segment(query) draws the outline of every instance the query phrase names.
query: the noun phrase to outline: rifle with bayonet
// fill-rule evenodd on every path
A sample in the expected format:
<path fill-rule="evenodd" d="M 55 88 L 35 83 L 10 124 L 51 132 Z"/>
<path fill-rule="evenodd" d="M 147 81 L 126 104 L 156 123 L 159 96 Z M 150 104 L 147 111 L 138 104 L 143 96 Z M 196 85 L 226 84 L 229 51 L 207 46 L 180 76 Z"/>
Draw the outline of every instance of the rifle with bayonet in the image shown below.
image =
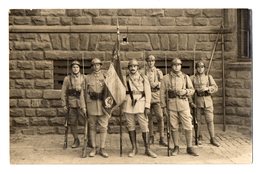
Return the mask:
<path fill-rule="evenodd" d="M 87 153 L 88 139 L 88 120 L 87 113 L 83 113 L 85 116 L 85 120 L 84 135 L 84 143 L 82 151 L 82 158 L 86 158 L 87 157 Z"/>
<path fill-rule="evenodd" d="M 198 145 L 198 128 L 197 115 L 196 100 L 196 94 L 194 94 L 194 97 L 190 97 L 188 98 L 189 100 L 190 107 L 192 110 L 193 123 L 195 135 L 195 145 Z M 194 77 L 195 79 L 196 72 L 195 59 L 196 43 L 196 41 L 193 48 L 193 63 Z"/>
<path fill-rule="evenodd" d="M 69 110 L 68 108 L 66 115 L 65 116 L 65 124 L 64 122 L 65 131 L 64 140 L 63 149 L 67 149 L 68 141 L 68 132 L 69 128 L 68 124 Z"/>

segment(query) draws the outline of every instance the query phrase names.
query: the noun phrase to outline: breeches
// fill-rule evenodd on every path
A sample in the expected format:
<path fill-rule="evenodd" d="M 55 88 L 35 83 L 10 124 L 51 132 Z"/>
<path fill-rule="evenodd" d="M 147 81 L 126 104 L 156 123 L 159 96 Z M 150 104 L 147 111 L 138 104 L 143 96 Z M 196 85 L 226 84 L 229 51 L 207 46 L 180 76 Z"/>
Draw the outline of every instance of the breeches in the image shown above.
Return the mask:
<path fill-rule="evenodd" d="M 132 114 L 125 113 L 127 124 L 128 131 L 133 131 L 137 128 L 134 127 L 136 127 L 135 120 L 137 117 L 138 122 L 142 132 L 149 132 L 148 125 L 148 118 L 145 117 L 144 113 Z"/>
<path fill-rule="evenodd" d="M 90 131 L 96 131 L 97 126 L 99 126 L 100 130 L 101 133 L 106 132 L 107 132 L 108 122 L 109 118 L 108 117 L 104 115 L 100 116 L 96 116 L 90 115 L 88 120 L 89 122 L 89 127 Z"/>
<path fill-rule="evenodd" d="M 172 130 L 175 131 L 179 128 L 179 122 L 181 122 L 183 126 L 184 129 L 187 130 L 192 130 L 193 126 L 192 125 L 192 114 L 191 116 L 190 111 L 188 108 L 187 110 L 179 111 L 169 111 L 170 117 L 170 122 Z"/>

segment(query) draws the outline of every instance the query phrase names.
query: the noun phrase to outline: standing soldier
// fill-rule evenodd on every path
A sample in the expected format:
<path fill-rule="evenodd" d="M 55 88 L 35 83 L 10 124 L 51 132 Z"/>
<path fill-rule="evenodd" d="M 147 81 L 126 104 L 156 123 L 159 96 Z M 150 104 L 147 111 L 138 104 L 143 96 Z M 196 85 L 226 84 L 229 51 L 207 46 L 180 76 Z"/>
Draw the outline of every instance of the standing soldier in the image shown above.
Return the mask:
<path fill-rule="evenodd" d="M 94 58 L 91 62 L 93 70 L 94 71 L 90 74 L 86 75 L 85 82 L 85 98 L 89 124 L 89 132 L 91 143 L 92 148 L 89 154 L 90 158 L 95 156 L 97 152 L 96 145 L 96 132 L 97 126 L 99 126 L 100 136 L 100 152 L 99 150 L 100 155 L 106 158 L 110 156 L 108 154 L 105 150 L 105 143 L 107 134 L 107 130 L 109 118 L 106 116 L 102 110 L 103 95 L 104 89 L 104 74 L 101 70 L 102 63 L 100 59 L 96 58 Z"/>
<path fill-rule="evenodd" d="M 170 124 L 172 133 L 172 137 L 174 145 L 174 149 L 171 152 L 171 156 L 175 156 L 179 154 L 179 122 L 181 122 L 185 131 L 185 135 L 187 148 L 187 153 L 194 156 L 199 156 L 194 150 L 192 146 L 192 117 L 190 113 L 190 109 L 188 100 L 188 96 L 193 95 L 194 89 L 191 81 L 188 75 L 182 73 L 181 69 L 182 61 L 178 58 L 174 58 L 172 62 L 172 70 L 169 74 L 165 75 L 161 84 L 160 94 L 161 104 L 164 114 L 168 116 L 170 120 Z"/>
<path fill-rule="evenodd" d="M 71 147 L 76 148 L 80 146 L 80 141 L 78 137 L 78 121 L 80 116 L 85 116 L 86 111 L 84 99 L 82 92 L 83 92 L 84 82 L 84 77 L 85 76 L 80 73 L 80 63 L 77 61 L 73 61 L 71 65 L 72 70 L 72 74 L 67 75 L 64 79 L 62 87 L 61 94 L 62 105 L 64 109 L 65 112 L 68 113 L 68 118 L 67 122 L 70 127 L 71 131 L 72 134 L 74 138 L 74 142 Z"/>
<path fill-rule="evenodd" d="M 218 91 L 218 87 L 213 78 L 211 75 L 205 75 L 205 66 L 204 62 L 200 61 L 196 63 L 196 74 L 192 76 L 191 77 L 195 90 L 195 104 L 197 108 L 197 118 L 198 126 L 199 144 L 201 144 L 202 135 L 201 134 L 201 126 L 202 112 L 204 112 L 204 114 L 208 129 L 210 137 L 210 143 L 215 146 L 219 147 L 220 146 L 216 139 L 215 139 L 214 124 L 213 103 L 211 95 L 212 94 Z"/>
<path fill-rule="evenodd" d="M 123 112 L 125 113 L 130 140 L 132 145 L 132 149 L 128 156 L 131 157 L 136 156 L 134 155 L 138 153 L 137 147 L 136 136 L 135 119 L 137 118 L 139 124 L 142 132 L 142 137 L 144 142 L 145 150 L 145 154 L 151 157 L 156 158 L 157 156 L 155 153 L 150 150 L 149 141 L 148 117 L 147 115 L 149 112 L 151 97 L 151 91 L 150 87 L 149 82 L 146 76 L 142 75 L 138 72 L 139 65 L 137 59 L 133 59 L 128 62 L 128 67 L 130 74 L 127 75 L 126 78 L 127 93 L 126 100 L 123 107 Z"/>
<path fill-rule="evenodd" d="M 163 113 L 160 104 L 160 98 L 159 93 L 160 91 L 161 81 L 163 78 L 163 74 L 161 70 L 156 68 L 155 65 L 155 58 L 153 55 L 149 55 L 146 59 L 148 66 L 149 67 L 145 68 L 145 74 L 148 78 L 151 88 L 151 104 L 150 109 L 151 111 L 149 115 L 149 125 L 150 141 L 153 145 L 154 141 L 153 121 L 153 116 L 152 111 L 154 112 L 158 120 L 158 127 L 160 136 L 159 145 L 166 146 L 167 148 L 167 144 L 164 140 L 164 122 Z"/>

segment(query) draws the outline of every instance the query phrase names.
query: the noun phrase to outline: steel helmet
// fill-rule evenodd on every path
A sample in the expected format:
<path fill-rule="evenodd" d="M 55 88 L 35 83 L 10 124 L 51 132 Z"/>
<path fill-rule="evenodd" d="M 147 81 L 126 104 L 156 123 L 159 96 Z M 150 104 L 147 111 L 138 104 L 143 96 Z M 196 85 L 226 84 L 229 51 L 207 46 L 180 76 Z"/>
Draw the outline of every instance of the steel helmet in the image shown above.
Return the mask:
<path fill-rule="evenodd" d="M 182 62 L 179 58 L 174 58 L 172 61 L 172 66 L 175 65 L 180 64 L 181 66 Z"/>
<path fill-rule="evenodd" d="M 73 65 L 78 65 L 80 67 L 81 66 L 79 61 L 75 61 L 77 60 L 73 61 L 71 64 L 71 68 Z"/>
<path fill-rule="evenodd" d="M 149 61 L 155 61 L 155 56 L 151 55 L 150 55 L 144 60 Z"/>
<path fill-rule="evenodd" d="M 133 59 L 129 61 L 128 66 L 129 68 L 130 65 L 134 65 L 139 66 L 139 64 L 137 60 L 135 59 Z"/>
<path fill-rule="evenodd" d="M 203 61 L 198 61 L 200 62 L 197 62 L 195 66 L 196 68 L 199 67 L 205 67 L 205 65 Z"/>
<path fill-rule="evenodd" d="M 91 64 L 94 65 L 94 64 L 98 64 L 102 65 L 102 63 L 100 59 L 96 58 L 94 58 L 93 60 L 92 58 Z"/>

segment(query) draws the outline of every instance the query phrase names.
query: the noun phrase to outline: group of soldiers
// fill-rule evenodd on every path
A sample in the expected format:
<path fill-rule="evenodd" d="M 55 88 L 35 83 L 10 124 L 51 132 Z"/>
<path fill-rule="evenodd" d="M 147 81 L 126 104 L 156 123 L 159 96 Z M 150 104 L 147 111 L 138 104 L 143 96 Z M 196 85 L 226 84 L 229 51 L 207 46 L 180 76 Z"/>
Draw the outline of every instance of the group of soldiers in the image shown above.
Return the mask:
<path fill-rule="evenodd" d="M 205 65 L 202 61 L 196 62 L 196 74 L 190 77 L 181 71 L 182 61 L 178 58 L 173 59 L 171 65 L 171 71 L 164 76 L 161 70 L 155 67 L 155 56 L 149 55 L 146 59 L 147 66 L 143 69 L 139 69 L 139 64 L 137 60 L 133 59 L 128 62 L 128 69 L 129 73 L 124 77 L 124 81 L 126 89 L 126 98 L 122 105 L 122 112 L 126 119 L 127 128 L 132 146 L 128 156 L 133 158 L 138 152 L 136 136 L 136 119 L 141 129 L 145 150 L 145 155 L 156 159 L 157 154 L 150 149 L 150 144 L 154 144 L 153 112 L 158 121 L 158 129 L 160 137 L 159 141 L 159 145 L 167 147 L 169 142 L 165 142 L 164 137 L 164 115 L 169 121 L 169 130 L 175 148 L 170 149 L 170 155 L 175 156 L 179 154 L 179 128 L 180 124 L 184 128 L 188 155 L 199 156 L 192 146 L 192 132 L 193 128 L 191 110 L 191 106 L 196 107 L 199 128 L 198 132 L 201 138 L 200 124 L 202 115 L 204 115 L 209 133 L 211 144 L 218 147 L 219 143 L 215 140 L 214 125 L 213 104 L 211 95 L 219 89 L 211 75 L 205 74 Z M 88 156 L 93 158 L 97 153 L 106 158 L 110 156 L 105 150 L 105 146 L 109 117 L 103 112 L 102 105 L 104 92 L 106 72 L 101 69 L 102 63 L 100 59 L 94 58 L 91 62 L 93 72 L 87 75 L 81 74 L 80 71 L 81 64 L 77 61 L 73 61 L 71 65 L 72 73 L 65 77 L 62 88 L 61 96 L 63 108 L 68 114 L 68 124 L 74 138 L 74 142 L 71 147 L 76 148 L 80 146 L 77 127 L 79 118 L 84 117 L 88 123 L 88 145 L 91 149 Z M 96 145 L 97 130 L 99 126 L 100 145 Z"/>

